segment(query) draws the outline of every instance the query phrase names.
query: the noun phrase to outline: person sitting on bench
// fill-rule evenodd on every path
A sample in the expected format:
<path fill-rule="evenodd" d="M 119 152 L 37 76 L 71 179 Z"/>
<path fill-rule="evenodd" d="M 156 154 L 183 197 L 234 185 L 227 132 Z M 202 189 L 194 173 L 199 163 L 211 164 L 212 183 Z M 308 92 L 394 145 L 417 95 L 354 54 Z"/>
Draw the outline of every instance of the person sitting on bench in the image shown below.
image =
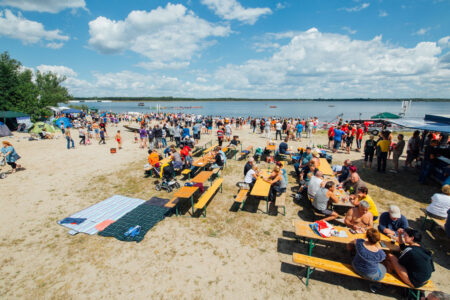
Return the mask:
<path fill-rule="evenodd" d="M 244 181 L 249 187 L 249 190 L 250 192 L 259 176 L 259 171 L 256 165 L 253 165 L 251 169 L 249 170 L 245 176 Z"/>
<path fill-rule="evenodd" d="M 386 257 L 385 252 L 380 248 L 378 244 L 380 240 L 380 234 L 375 228 L 369 228 L 366 233 L 366 240 L 362 239 L 356 239 L 349 244 L 348 245 L 348 250 L 356 252 L 352 262 L 353 269 L 361 276 L 369 280 L 379 281 L 383 279 L 386 273 L 386 267 L 382 263 Z"/>
<path fill-rule="evenodd" d="M 247 173 L 255 164 L 255 162 L 253 157 L 250 157 L 244 167 L 244 175 L 245 177 Z"/>
<path fill-rule="evenodd" d="M 400 212 L 400 208 L 395 205 L 389 205 L 389 211 L 385 212 L 380 215 L 378 230 L 382 233 L 392 238 L 396 238 L 398 236 L 397 231 L 400 229 L 405 229 L 409 227 L 408 221 Z"/>
<path fill-rule="evenodd" d="M 339 198 L 335 194 L 335 185 L 333 181 L 328 181 L 323 188 L 319 189 L 316 194 L 312 205 L 314 209 L 320 213 L 325 215 L 326 217 L 321 220 L 330 221 L 336 219 L 339 215 L 333 211 L 328 209 L 328 205 L 330 201 L 337 203 L 339 202 Z"/>
<path fill-rule="evenodd" d="M 299 160 L 295 163 L 294 162 L 294 167 L 297 177 L 301 176 L 300 175 L 301 169 L 302 169 L 307 166 L 309 162 L 312 158 L 311 149 L 310 147 L 307 147 L 305 152 L 300 156 Z"/>
<path fill-rule="evenodd" d="M 415 229 L 409 228 L 405 229 L 401 228 L 398 231 L 399 237 L 400 249 L 402 250 L 398 258 L 392 254 L 388 254 L 387 259 L 387 266 L 388 272 L 395 272 L 403 282 L 412 287 L 418 288 L 421 287 L 427 283 L 435 269 L 434 268 L 431 252 L 420 245 L 422 237 L 421 233 Z"/>
<path fill-rule="evenodd" d="M 237 146 L 241 143 L 238 139 L 238 136 L 233 136 L 233 138 L 230 143 L 227 147 L 230 148 L 236 149 Z"/>
<path fill-rule="evenodd" d="M 308 191 L 307 189 L 308 195 L 312 198 L 314 198 L 318 190 L 324 186 L 326 182 L 324 180 L 323 174 L 321 171 L 317 170 L 315 175 L 310 178 L 308 185 Z"/>
<path fill-rule="evenodd" d="M 278 150 L 279 154 L 288 155 L 292 155 L 292 153 L 293 152 L 289 151 L 289 148 L 287 142 L 288 142 L 288 138 L 286 137 L 283 142 L 280 143 L 279 148 Z"/>
<path fill-rule="evenodd" d="M 213 155 L 214 153 L 214 162 L 211 167 L 211 169 L 222 168 L 223 168 L 224 164 L 223 156 L 219 151 L 219 147 L 216 147 L 214 150 Z"/>
<path fill-rule="evenodd" d="M 275 166 L 275 167 L 271 174 L 266 178 L 264 178 L 265 181 L 271 184 L 270 190 L 269 193 L 269 201 L 273 201 L 273 203 L 276 199 L 277 193 L 281 192 L 281 182 L 283 179 L 282 173 L 279 166 Z"/>
<path fill-rule="evenodd" d="M 358 233 L 363 233 L 368 229 L 373 227 L 373 215 L 370 213 L 369 208 L 370 206 L 368 202 L 364 200 L 360 202 L 358 206 L 349 209 L 345 217 L 344 222 L 350 229 Z"/>
<path fill-rule="evenodd" d="M 432 202 L 426 209 L 427 213 L 433 218 L 445 220 L 447 217 L 447 212 L 450 208 L 450 185 L 448 184 L 447 184 L 442 187 L 442 193 L 435 193 L 431 198 Z"/>
<path fill-rule="evenodd" d="M 358 206 L 360 202 L 364 200 L 365 201 L 370 204 L 369 205 L 369 211 L 372 213 L 374 221 L 378 219 L 379 215 L 376 205 L 373 199 L 368 194 L 368 188 L 364 186 L 360 187 L 355 195 L 350 195 L 350 201 L 351 201 L 353 205 Z"/>

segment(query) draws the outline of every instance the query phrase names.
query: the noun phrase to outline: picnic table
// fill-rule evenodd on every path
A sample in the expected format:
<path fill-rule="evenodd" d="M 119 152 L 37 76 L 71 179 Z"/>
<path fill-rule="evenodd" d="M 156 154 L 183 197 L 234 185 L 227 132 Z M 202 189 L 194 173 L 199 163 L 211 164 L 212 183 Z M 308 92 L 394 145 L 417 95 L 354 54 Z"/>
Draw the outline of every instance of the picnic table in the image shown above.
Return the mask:
<path fill-rule="evenodd" d="M 273 145 L 267 144 L 265 149 L 268 151 L 273 152 L 271 151 L 276 151 L 276 146 L 277 148 L 276 144 Z"/>
<path fill-rule="evenodd" d="M 320 158 L 320 164 L 318 169 L 325 175 L 330 175 L 328 176 L 334 175 L 334 173 L 330 165 L 326 159 L 324 158 Z"/>
<path fill-rule="evenodd" d="M 194 177 L 191 181 L 192 182 L 196 183 L 200 183 L 204 185 L 205 182 L 210 179 L 213 174 L 213 172 L 211 171 L 202 171 Z"/>
<path fill-rule="evenodd" d="M 204 150 L 203 153 L 203 154 L 207 153 L 208 155 L 210 151 L 211 152 L 214 148 L 218 146 L 218 144 L 215 144 L 210 147 Z"/>
<path fill-rule="evenodd" d="M 163 164 L 170 163 L 172 160 L 170 156 L 168 157 L 167 157 L 163 159 L 159 162 L 160 164 L 161 165 L 165 165 Z"/>
<path fill-rule="evenodd" d="M 183 186 L 182 188 L 177 191 L 174 195 L 174 197 L 184 199 L 190 199 L 191 203 L 192 211 L 192 216 L 194 213 L 194 202 L 193 197 L 195 193 L 198 189 L 198 187 L 191 186 Z"/>
<path fill-rule="evenodd" d="M 298 220 L 294 220 L 293 224 L 295 231 L 295 235 L 304 239 L 308 239 L 309 248 L 308 255 L 311 256 L 312 250 L 315 247 L 317 240 L 327 241 L 330 242 L 344 244 L 348 244 L 356 239 L 365 239 L 366 237 L 364 233 L 357 233 L 355 234 L 351 233 L 347 227 L 334 226 L 334 228 L 340 232 L 343 231 L 346 233 L 347 237 L 338 237 L 332 236 L 328 238 L 321 237 L 312 230 L 310 226 L 313 222 L 309 222 Z M 399 243 L 392 243 L 389 237 L 382 234 L 381 235 L 380 247 L 385 251 L 393 252 L 400 251 Z"/>
<path fill-rule="evenodd" d="M 259 177 L 256 181 L 250 194 L 250 195 L 258 197 L 263 197 L 266 201 L 266 212 L 267 214 L 269 210 L 268 206 L 269 200 L 268 198 L 270 190 L 271 184 L 268 182 L 263 179 L 265 178 Z M 270 170 L 263 169 L 262 171 L 261 169 L 261 175 L 265 177 L 269 175 Z"/>
<path fill-rule="evenodd" d="M 349 196 L 347 192 L 346 192 L 342 189 L 337 189 L 335 193 L 338 198 L 339 198 L 340 202 L 338 203 L 333 203 L 332 206 L 335 207 L 346 207 L 351 208 L 355 206 L 350 202 L 348 198 Z"/>
<path fill-rule="evenodd" d="M 205 168 L 207 165 L 211 163 L 212 158 L 208 156 L 203 156 L 196 160 L 192 163 L 193 166 L 201 168 Z"/>

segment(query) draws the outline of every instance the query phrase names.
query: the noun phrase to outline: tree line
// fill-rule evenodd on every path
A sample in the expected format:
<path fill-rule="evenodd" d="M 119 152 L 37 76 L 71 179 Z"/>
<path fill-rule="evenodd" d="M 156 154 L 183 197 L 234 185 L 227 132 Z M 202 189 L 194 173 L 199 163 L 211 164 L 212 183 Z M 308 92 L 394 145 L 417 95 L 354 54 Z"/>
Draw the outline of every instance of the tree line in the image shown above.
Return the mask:
<path fill-rule="evenodd" d="M 58 103 L 67 102 L 71 97 L 67 89 L 60 84 L 67 78 L 59 76 L 51 72 L 42 73 L 39 71 L 33 72 L 29 69 L 24 68 L 20 61 L 11 58 L 8 52 L 3 52 L 0 56 L 0 111 L 8 110 L 25 113 L 30 115 L 33 121 L 44 119 L 52 114 L 48 106 L 57 106 Z"/>

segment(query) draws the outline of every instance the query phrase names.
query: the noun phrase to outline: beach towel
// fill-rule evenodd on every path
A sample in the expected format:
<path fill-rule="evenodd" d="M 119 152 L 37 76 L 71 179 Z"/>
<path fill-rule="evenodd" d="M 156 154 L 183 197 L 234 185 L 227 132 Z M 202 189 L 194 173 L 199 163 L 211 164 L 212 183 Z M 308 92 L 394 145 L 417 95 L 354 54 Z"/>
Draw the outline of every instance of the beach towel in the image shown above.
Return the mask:
<path fill-rule="evenodd" d="M 141 242 L 144 238 L 147 232 L 159 222 L 163 220 L 169 212 L 170 208 L 163 207 L 152 205 L 145 202 L 126 214 L 118 220 L 107 227 L 98 233 L 100 236 L 109 237 L 115 237 L 117 240 L 131 242 L 129 241 Z M 140 226 L 139 233 L 134 236 L 130 234 L 129 235 L 125 235 L 130 229 L 135 227 Z"/>
<path fill-rule="evenodd" d="M 73 235 L 80 232 L 92 235 L 100 231 L 95 227 L 106 220 L 117 220 L 124 215 L 139 205 L 145 203 L 145 200 L 126 197 L 118 195 L 114 195 L 114 196 L 93 205 L 68 217 L 71 218 L 85 218 L 84 222 L 78 224 L 68 223 L 62 223 L 63 219 L 57 223 L 70 229 L 69 234 Z"/>
<path fill-rule="evenodd" d="M 111 224 L 115 222 L 114 220 L 109 219 L 107 220 L 106 220 L 96 225 L 95 227 L 98 231 L 102 231 L 103 230 Z"/>
<path fill-rule="evenodd" d="M 310 225 L 310 226 L 313 231 L 313 232 L 322 237 L 327 238 L 331 236 L 334 229 L 332 225 L 325 221 L 317 221 L 311 224 Z"/>

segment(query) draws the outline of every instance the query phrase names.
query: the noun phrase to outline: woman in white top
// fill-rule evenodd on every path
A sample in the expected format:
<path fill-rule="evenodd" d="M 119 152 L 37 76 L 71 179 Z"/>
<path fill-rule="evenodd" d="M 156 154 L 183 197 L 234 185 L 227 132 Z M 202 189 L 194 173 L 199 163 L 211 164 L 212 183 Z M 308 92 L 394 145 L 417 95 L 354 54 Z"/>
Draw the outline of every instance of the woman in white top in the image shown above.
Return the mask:
<path fill-rule="evenodd" d="M 440 193 L 435 193 L 431 198 L 432 202 L 426 209 L 429 214 L 433 217 L 440 219 L 444 219 L 444 221 L 447 217 L 447 212 L 450 208 L 450 185 L 447 184 L 442 187 L 442 194 Z"/>
<path fill-rule="evenodd" d="M 256 165 L 253 165 L 251 169 L 247 171 L 246 176 L 245 174 L 244 182 L 249 185 L 250 189 L 252 189 L 254 184 L 255 183 L 257 179 L 259 174 L 258 169 Z"/>

